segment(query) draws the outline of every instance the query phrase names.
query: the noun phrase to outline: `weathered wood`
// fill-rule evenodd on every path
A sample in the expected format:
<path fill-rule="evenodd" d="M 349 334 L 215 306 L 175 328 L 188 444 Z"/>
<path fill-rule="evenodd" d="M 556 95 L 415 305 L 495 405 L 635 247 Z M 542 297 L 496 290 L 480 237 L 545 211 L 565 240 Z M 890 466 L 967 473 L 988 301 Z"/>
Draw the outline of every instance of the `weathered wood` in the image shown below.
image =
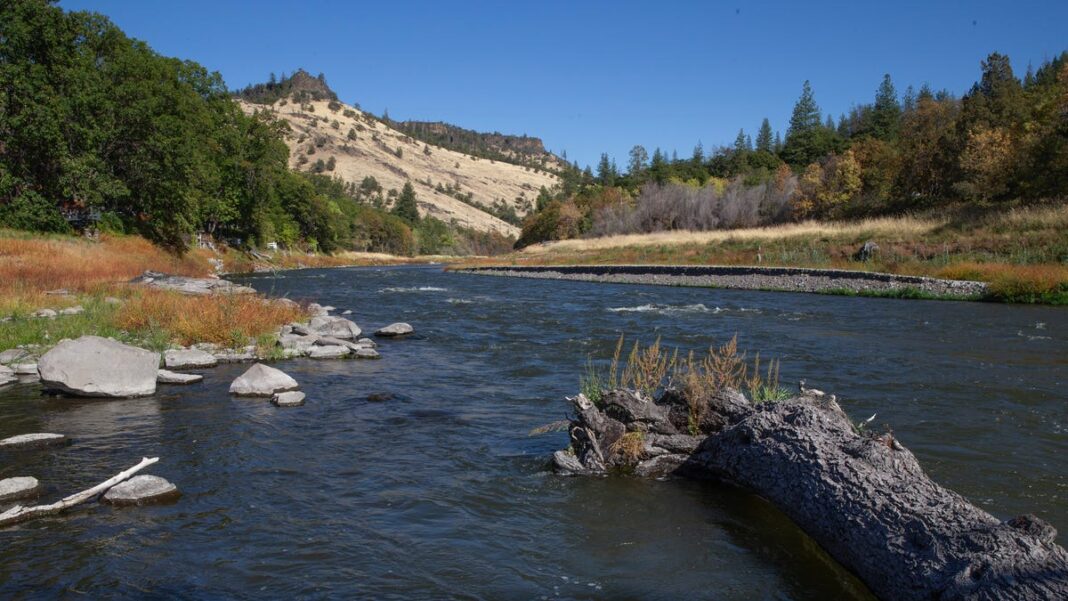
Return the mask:
<path fill-rule="evenodd" d="M 0 528 L 43 516 L 57 514 L 67 509 L 92 499 L 127 479 L 146 467 L 159 462 L 159 457 L 154 458 L 142 458 L 140 463 L 89 489 L 71 495 L 53 504 L 28 507 L 17 505 L 0 515 Z"/>
<path fill-rule="evenodd" d="M 916 458 L 889 433 L 877 436 L 858 431 L 833 398 L 813 391 L 785 402 L 752 404 L 732 390 L 717 394 L 695 414 L 682 396 L 670 392 L 654 403 L 630 392 L 613 390 L 597 407 L 580 395 L 575 401 L 577 414 L 571 425 L 571 448 L 553 457 L 559 471 L 592 474 L 626 467 L 643 476 L 673 474 L 719 479 L 740 485 L 771 501 L 847 569 L 853 571 L 879 598 L 896 600 L 963 599 L 1068 599 L 1068 551 L 1055 543 L 1056 530 L 1044 521 L 1029 515 L 1002 521 L 931 480 L 922 470 Z M 689 435 L 697 423 L 700 436 Z"/>

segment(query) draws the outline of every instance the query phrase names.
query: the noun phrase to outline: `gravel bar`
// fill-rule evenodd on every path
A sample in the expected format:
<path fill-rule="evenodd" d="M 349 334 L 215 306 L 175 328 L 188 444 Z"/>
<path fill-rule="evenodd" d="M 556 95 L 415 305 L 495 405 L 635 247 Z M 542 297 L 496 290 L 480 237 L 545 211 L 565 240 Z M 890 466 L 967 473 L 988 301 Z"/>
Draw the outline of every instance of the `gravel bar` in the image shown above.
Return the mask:
<path fill-rule="evenodd" d="M 875 294 L 914 291 L 934 297 L 965 299 L 980 299 L 987 293 L 987 285 L 981 282 L 889 274 L 884 273 L 829 269 L 739 266 L 597 265 L 593 266 L 570 265 L 566 266 L 508 266 L 456 268 L 456 272 L 483 275 L 636 284 L 786 291 L 794 292 Z"/>

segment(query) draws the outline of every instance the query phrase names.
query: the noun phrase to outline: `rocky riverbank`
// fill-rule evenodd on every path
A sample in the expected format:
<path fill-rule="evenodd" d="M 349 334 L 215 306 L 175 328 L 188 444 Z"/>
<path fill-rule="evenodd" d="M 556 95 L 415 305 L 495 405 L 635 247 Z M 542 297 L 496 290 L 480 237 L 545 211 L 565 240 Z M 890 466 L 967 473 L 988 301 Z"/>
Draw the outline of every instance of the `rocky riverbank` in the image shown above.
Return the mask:
<path fill-rule="evenodd" d="M 979 300 L 987 294 L 987 285 L 981 282 L 900 275 L 872 272 L 824 269 L 734 266 L 598 265 L 569 265 L 565 266 L 513 266 L 456 268 L 455 272 L 499 276 L 618 283 L 702 287 L 883 296 L 908 296 L 970 300 Z"/>

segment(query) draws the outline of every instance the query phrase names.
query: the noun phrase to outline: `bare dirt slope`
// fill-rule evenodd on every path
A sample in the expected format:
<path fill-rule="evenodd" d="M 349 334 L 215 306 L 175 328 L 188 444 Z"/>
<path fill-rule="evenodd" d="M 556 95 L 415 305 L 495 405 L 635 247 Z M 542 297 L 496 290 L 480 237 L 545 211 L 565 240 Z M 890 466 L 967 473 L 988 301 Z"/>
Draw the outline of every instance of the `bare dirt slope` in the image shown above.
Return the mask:
<path fill-rule="evenodd" d="M 239 101 L 244 111 L 266 110 L 289 123 L 292 130 L 286 139 L 291 151 L 290 166 L 296 169 L 310 170 L 318 159 L 328 161 L 332 156 L 336 163 L 334 169 L 324 173 L 358 184 L 367 176 L 373 176 L 385 190 L 402 188 L 405 182 L 411 182 L 416 189 L 421 213 L 482 231 L 494 231 L 507 236 L 518 236 L 518 228 L 480 209 L 439 190 L 437 186 L 458 188 L 461 194 L 471 193 L 474 201 L 488 207 L 497 202 L 509 203 L 521 217 L 531 210 L 541 186 L 550 188 L 557 183 L 557 177 L 546 171 L 472 156 L 423 143 L 391 128 L 369 114 L 342 103 L 337 110 L 331 110 L 329 101 L 294 102 L 291 98 L 268 105 Z"/>

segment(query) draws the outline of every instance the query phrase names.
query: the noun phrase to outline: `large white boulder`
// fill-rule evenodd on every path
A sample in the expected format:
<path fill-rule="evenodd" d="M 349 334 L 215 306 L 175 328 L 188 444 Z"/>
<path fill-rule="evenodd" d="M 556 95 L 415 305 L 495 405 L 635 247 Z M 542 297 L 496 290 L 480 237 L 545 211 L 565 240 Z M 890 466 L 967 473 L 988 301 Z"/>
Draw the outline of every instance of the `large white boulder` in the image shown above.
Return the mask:
<path fill-rule="evenodd" d="M 233 382 L 230 388 L 230 393 L 239 396 L 257 396 L 272 397 L 275 393 L 298 389 L 299 384 L 291 377 L 280 370 L 257 362 Z"/>
<path fill-rule="evenodd" d="M 375 332 L 375 335 L 379 337 L 396 337 L 408 335 L 414 333 L 414 329 L 409 323 L 397 322 L 381 328 Z"/>
<path fill-rule="evenodd" d="M 163 478 L 152 475 L 138 475 L 113 487 L 106 492 L 102 500 L 106 503 L 114 505 L 141 505 L 172 500 L 180 496 L 180 493 L 175 485 Z"/>
<path fill-rule="evenodd" d="M 312 318 L 309 324 L 309 328 L 312 333 L 322 336 L 329 336 L 341 339 L 352 340 L 359 338 L 362 332 L 358 325 L 350 320 L 341 317 L 329 316 L 318 316 Z"/>
<path fill-rule="evenodd" d="M 157 369 L 160 361 L 160 354 L 128 345 L 110 339 L 94 336 L 84 336 L 74 340 L 61 342 L 38 360 L 38 369 L 42 383 L 45 387 L 78 396 L 124 398 L 150 395 L 156 392 Z"/>

